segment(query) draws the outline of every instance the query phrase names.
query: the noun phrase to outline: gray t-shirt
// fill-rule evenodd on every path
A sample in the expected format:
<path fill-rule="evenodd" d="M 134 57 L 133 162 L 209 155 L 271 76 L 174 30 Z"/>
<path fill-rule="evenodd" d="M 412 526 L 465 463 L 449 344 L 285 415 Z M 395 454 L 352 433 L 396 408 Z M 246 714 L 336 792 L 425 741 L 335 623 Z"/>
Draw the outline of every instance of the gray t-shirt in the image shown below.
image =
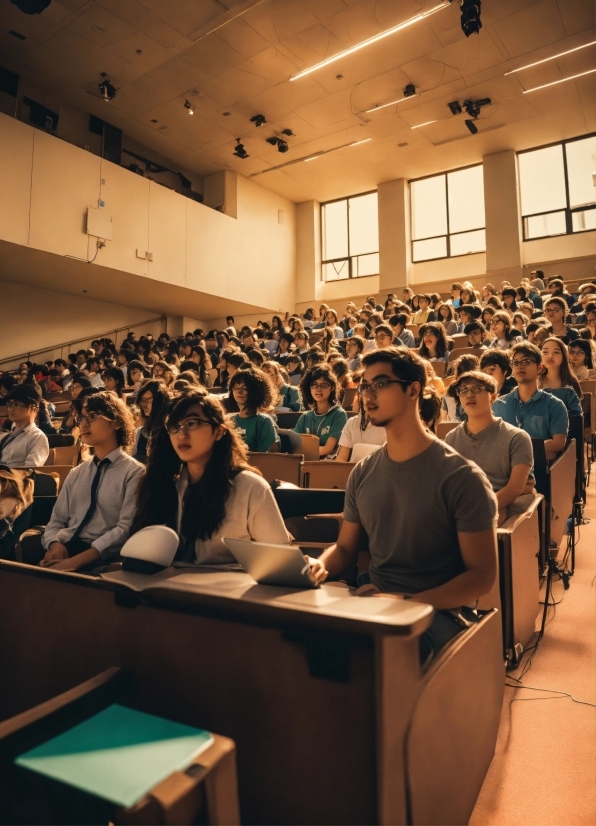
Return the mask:
<path fill-rule="evenodd" d="M 522 464 L 533 466 L 533 455 L 532 440 L 526 432 L 506 422 L 499 417 L 492 424 L 477 434 L 469 434 L 463 424 L 449 432 L 444 440 L 466 459 L 477 464 L 486 474 L 495 492 L 505 487 L 509 481 L 512 469 L 515 465 Z"/>
<path fill-rule="evenodd" d="M 422 453 L 407 461 L 399 463 L 389 459 L 386 446 L 372 453 L 357 464 L 348 480 L 343 518 L 363 527 L 368 537 L 371 560 L 369 571 L 372 581 L 381 591 L 415 593 L 436 587 L 456 577 L 465 570 L 456 534 L 489 530 L 496 524 L 497 505 L 495 496 L 485 475 L 477 466 L 469 463 L 451 448 L 437 439 Z"/>

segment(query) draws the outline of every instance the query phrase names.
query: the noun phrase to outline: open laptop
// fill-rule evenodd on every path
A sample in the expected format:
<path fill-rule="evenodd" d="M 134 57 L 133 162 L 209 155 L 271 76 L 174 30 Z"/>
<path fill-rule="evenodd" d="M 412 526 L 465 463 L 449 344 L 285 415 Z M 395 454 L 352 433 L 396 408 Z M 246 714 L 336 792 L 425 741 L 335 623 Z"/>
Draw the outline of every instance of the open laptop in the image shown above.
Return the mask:
<path fill-rule="evenodd" d="M 309 566 L 303 554 L 297 546 L 270 544 L 227 538 L 223 538 L 223 542 L 248 574 L 260 584 L 274 585 L 307 589 L 318 588 L 317 584 L 309 569 Z"/>

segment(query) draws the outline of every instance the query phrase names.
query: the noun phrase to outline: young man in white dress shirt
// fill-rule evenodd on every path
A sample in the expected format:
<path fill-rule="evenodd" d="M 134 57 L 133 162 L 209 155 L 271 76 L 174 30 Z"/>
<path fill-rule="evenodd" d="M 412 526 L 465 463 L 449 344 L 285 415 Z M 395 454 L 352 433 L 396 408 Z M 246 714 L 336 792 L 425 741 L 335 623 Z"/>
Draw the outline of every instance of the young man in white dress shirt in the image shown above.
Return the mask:
<path fill-rule="evenodd" d="M 39 467 L 44 465 L 49 455 L 49 445 L 47 437 L 35 424 L 35 419 L 38 413 L 41 397 L 39 390 L 31 384 L 21 384 L 15 386 L 6 396 L 4 402 L 8 409 L 8 416 L 12 424 L 11 430 L 0 438 L 0 463 L 12 467 Z"/>
<path fill-rule="evenodd" d="M 85 398 L 79 423 L 84 443 L 94 447 L 96 457 L 79 465 L 70 472 L 63 485 L 42 539 L 42 545 L 46 553 L 39 565 L 57 570 L 76 570 L 107 564 L 117 555 L 129 536 L 132 522 L 136 512 L 136 495 L 139 482 L 145 471 L 145 467 L 124 451 L 134 443 L 135 431 L 132 414 L 124 403 L 109 392 L 100 392 Z"/>

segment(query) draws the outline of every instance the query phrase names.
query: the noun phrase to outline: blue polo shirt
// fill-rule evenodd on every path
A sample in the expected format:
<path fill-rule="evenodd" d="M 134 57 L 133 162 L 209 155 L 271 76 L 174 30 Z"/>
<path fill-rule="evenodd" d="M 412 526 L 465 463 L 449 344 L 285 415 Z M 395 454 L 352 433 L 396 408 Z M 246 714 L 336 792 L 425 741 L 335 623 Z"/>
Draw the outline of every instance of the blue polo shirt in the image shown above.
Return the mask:
<path fill-rule="evenodd" d="M 492 408 L 494 415 L 500 417 L 506 422 L 523 430 L 529 434 L 531 438 L 547 440 L 556 435 L 568 432 L 568 414 L 565 404 L 553 395 L 542 390 L 538 390 L 527 403 L 521 402 L 517 388 L 506 396 L 499 398 L 493 403 Z"/>
<path fill-rule="evenodd" d="M 549 393 L 561 400 L 565 405 L 569 416 L 582 415 L 582 410 L 581 403 L 577 394 L 573 387 L 567 386 L 559 388 L 543 388 L 545 392 Z"/>

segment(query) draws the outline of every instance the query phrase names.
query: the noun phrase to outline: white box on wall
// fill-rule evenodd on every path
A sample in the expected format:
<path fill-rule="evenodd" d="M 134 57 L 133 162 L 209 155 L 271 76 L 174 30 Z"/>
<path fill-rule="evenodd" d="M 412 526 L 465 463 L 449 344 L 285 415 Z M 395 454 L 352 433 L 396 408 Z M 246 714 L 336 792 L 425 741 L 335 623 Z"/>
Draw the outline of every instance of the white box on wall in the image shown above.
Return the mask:
<path fill-rule="evenodd" d="M 96 208 L 89 206 L 87 212 L 87 234 L 106 240 L 112 240 L 112 217 L 102 208 Z"/>

